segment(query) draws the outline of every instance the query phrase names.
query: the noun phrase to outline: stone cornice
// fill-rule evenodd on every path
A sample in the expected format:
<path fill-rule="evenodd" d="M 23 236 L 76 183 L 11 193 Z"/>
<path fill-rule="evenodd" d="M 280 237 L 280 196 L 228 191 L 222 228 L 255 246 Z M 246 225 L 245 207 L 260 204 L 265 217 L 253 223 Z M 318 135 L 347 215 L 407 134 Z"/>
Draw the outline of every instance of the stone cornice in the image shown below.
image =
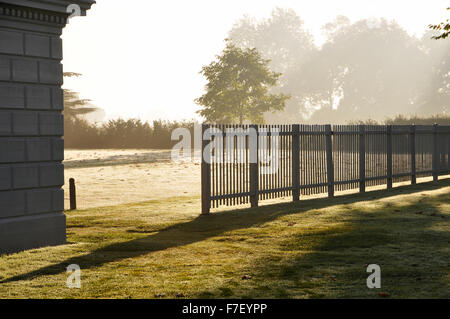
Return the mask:
<path fill-rule="evenodd" d="M 0 18 L 11 18 L 20 20 L 24 20 L 36 23 L 41 23 L 62 26 L 66 25 L 67 19 L 67 14 L 63 13 L 54 12 L 50 11 L 40 10 L 33 8 L 11 5 L 0 2 Z"/>
<path fill-rule="evenodd" d="M 88 11 L 95 2 L 94 0 L 0 0 L 0 4 L 4 3 L 12 5 L 20 6 L 24 7 L 37 9 L 61 13 L 66 13 L 66 9 L 69 5 L 74 4 L 79 5 L 81 10 L 81 14 L 85 16 L 87 9 Z"/>

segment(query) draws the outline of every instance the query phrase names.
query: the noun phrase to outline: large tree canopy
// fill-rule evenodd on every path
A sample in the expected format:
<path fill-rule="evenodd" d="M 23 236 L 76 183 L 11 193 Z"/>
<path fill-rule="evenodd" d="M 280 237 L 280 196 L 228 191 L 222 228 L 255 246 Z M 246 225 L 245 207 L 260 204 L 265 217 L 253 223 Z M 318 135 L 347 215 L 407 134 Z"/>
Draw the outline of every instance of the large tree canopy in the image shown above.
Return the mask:
<path fill-rule="evenodd" d="M 210 122 L 221 123 L 238 123 L 242 124 L 245 120 L 256 123 L 264 123 L 263 113 L 271 111 L 278 111 L 283 109 L 289 96 L 281 93 L 277 94 L 268 94 L 269 88 L 275 86 L 281 74 L 271 71 L 268 65 L 270 60 L 262 59 L 258 51 L 254 48 L 241 49 L 232 44 L 228 41 L 226 47 L 220 56 L 208 65 L 203 67 L 201 72 L 207 80 L 206 93 L 194 101 L 203 107 L 198 113 Z"/>
<path fill-rule="evenodd" d="M 247 16 L 235 23 L 229 32 L 228 37 L 232 43 L 241 48 L 256 48 L 263 58 L 271 60 L 270 65 L 271 69 L 282 73 L 279 79 L 277 87 L 273 87 L 270 91 L 273 93 L 290 92 L 291 98 L 286 103 L 285 112 L 270 112 L 264 115 L 267 121 L 283 123 L 290 122 L 295 118 L 299 119 L 303 113 L 307 112 L 307 100 L 310 98 L 304 94 L 306 90 L 302 88 L 301 90 L 293 90 L 291 86 L 304 86 L 309 84 L 305 81 L 306 77 L 297 76 L 302 73 L 302 68 L 309 63 L 311 59 L 317 51 L 317 49 L 314 44 L 314 38 L 304 27 L 302 19 L 291 9 L 286 9 L 276 8 L 268 19 L 263 19 L 258 21 Z"/>
<path fill-rule="evenodd" d="M 292 10 L 276 9 L 269 19 L 256 20 L 246 17 L 233 26 L 229 33 L 230 41 L 242 48 L 256 47 L 264 59 L 273 59 L 270 65 L 273 70 L 283 72 L 277 87 L 272 88 L 270 92 L 284 92 L 292 96 L 283 111 L 272 114 L 265 114 L 266 120 L 271 123 L 295 123 L 308 121 L 312 123 L 344 123 L 356 120 L 369 119 L 380 120 L 400 114 L 413 114 L 422 115 L 441 114 L 450 111 L 450 41 L 431 41 L 432 35 L 437 33 L 430 31 L 421 38 L 410 35 L 396 22 L 383 19 L 358 20 L 352 23 L 347 17 L 340 16 L 323 27 L 324 43 L 319 47 L 314 45 L 311 35 L 304 29 L 302 21 Z"/>
<path fill-rule="evenodd" d="M 316 86 L 323 95 L 321 104 L 322 112 L 315 113 L 312 119 L 316 121 L 331 121 L 328 117 L 323 118 L 323 111 L 327 110 L 333 121 L 344 122 L 348 119 L 355 116 L 364 118 L 381 119 L 394 113 L 418 112 L 418 105 L 419 93 L 424 85 L 423 75 L 427 67 L 422 63 L 427 55 L 420 49 L 419 40 L 409 36 L 401 27 L 394 22 L 379 20 L 375 25 L 363 20 L 351 24 L 337 22 L 328 40 L 323 46 L 317 61 L 314 65 L 317 71 L 311 78 L 315 80 Z"/>
<path fill-rule="evenodd" d="M 304 29 L 303 22 L 292 9 L 286 9 L 276 8 L 272 13 L 270 18 L 257 21 L 247 16 L 235 23 L 229 32 L 228 37 L 232 43 L 241 48 L 256 48 L 265 59 L 271 59 L 270 65 L 273 69 L 283 73 L 298 65 L 298 61 L 306 58 L 312 54 L 315 49 L 313 36 L 309 32 Z"/>

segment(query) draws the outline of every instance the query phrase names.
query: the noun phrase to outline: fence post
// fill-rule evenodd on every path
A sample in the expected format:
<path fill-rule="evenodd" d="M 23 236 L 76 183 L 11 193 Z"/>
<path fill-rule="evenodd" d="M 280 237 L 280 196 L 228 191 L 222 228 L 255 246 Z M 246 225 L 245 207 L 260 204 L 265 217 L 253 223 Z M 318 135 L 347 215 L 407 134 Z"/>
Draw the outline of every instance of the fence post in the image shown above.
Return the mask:
<path fill-rule="evenodd" d="M 258 207 L 259 187 L 259 177 L 258 166 L 259 160 L 258 156 L 259 150 L 259 142 L 258 125 L 251 125 L 250 127 L 254 129 L 256 133 L 256 143 L 249 143 L 250 153 L 250 199 L 251 207 Z M 253 151 L 252 146 L 256 148 Z M 251 134 L 249 138 L 251 139 Z"/>
<path fill-rule="evenodd" d="M 416 135 L 416 129 L 415 125 L 411 125 L 410 130 L 410 139 L 411 159 L 411 184 L 414 185 L 416 184 L 416 149 L 415 145 Z"/>
<path fill-rule="evenodd" d="M 328 191 L 328 196 L 331 197 L 329 198 L 334 197 L 334 168 L 332 150 L 332 134 L 331 125 L 329 124 L 325 126 L 326 140 L 326 147 L 327 169 Z"/>
<path fill-rule="evenodd" d="M 434 124 L 433 127 L 433 148 L 432 163 L 433 177 L 433 181 L 437 181 L 438 179 L 438 132 L 438 124 Z"/>
<path fill-rule="evenodd" d="M 293 189 L 292 191 L 293 201 L 299 201 L 300 197 L 300 186 L 299 188 L 300 183 L 299 160 L 300 162 L 299 153 L 299 125 L 295 123 L 292 127 L 292 185 Z"/>
<path fill-rule="evenodd" d="M 392 125 L 388 125 L 387 128 L 387 189 L 392 189 L 393 182 L 392 173 Z"/>
<path fill-rule="evenodd" d="M 365 192 L 365 125 L 359 125 L 359 168 L 360 188 L 360 192 Z"/>
<path fill-rule="evenodd" d="M 76 196 L 76 191 L 75 180 L 74 178 L 70 178 L 69 181 L 69 188 L 70 206 L 70 210 L 75 210 L 77 209 Z"/>
<path fill-rule="evenodd" d="M 202 150 L 201 159 L 201 180 L 202 202 L 202 215 L 208 215 L 210 212 L 211 205 L 210 201 L 211 197 L 210 180 L 210 151 L 205 153 L 205 149 L 210 141 L 210 136 L 205 140 L 205 133 L 209 126 L 208 124 L 202 124 Z"/>

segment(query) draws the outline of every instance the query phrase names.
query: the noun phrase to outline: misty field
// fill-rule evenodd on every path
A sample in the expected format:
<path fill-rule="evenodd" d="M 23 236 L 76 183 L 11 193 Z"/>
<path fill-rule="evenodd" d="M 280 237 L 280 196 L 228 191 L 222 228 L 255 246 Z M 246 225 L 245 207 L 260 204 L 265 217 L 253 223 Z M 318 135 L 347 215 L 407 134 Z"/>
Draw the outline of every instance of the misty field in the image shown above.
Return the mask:
<path fill-rule="evenodd" d="M 140 202 L 182 196 L 200 196 L 201 191 L 200 164 L 192 162 L 180 163 L 174 163 L 171 159 L 171 150 L 137 149 L 109 149 L 75 150 L 65 150 L 65 158 L 64 162 L 65 170 L 65 208 L 69 209 L 69 178 L 75 178 L 77 189 L 77 208 L 83 209 Z M 349 190 L 337 185 L 336 190 L 336 195 L 359 192 L 358 185 Z M 261 204 L 269 204 L 291 200 L 291 196 L 262 201 Z M 327 197 L 325 187 L 322 194 L 302 194 L 302 198 Z M 378 190 L 386 188 L 386 184 L 371 186 L 372 182 L 367 182 L 367 190 Z M 432 181 L 432 176 L 417 179 L 418 183 Z M 410 184 L 409 179 L 405 182 L 398 182 L 395 186 L 402 186 Z M 377 171 L 373 173 L 368 168 L 367 172 L 369 176 L 376 175 Z M 306 174 L 306 168 L 301 167 L 301 175 Z M 356 164 L 346 163 L 353 168 Z M 449 178 L 450 176 L 443 176 L 440 178 Z M 379 164 L 372 167 L 383 166 Z M 313 157 L 310 162 L 315 162 Z M 341 187 L 345 191 L 340 191 Z"/>
<path fill-rule="evenodd" d="M 69 178 L 75 178 L 77 189 L 77 204 L 80 209 L 146 201 L 171 197 L 200 195 L 200 164 L 186 163 L 176 164 L 170 160 L 171 150 L 108 150 L 100 149 L 98 150 L 65 150 L 65 208 L 69 209 L 69 194 L 68 190 Z"/>
<path fill-rule="evenodd" d="M 199 216 L 200 197 L 181 197 L 130 204 L 67 212 L 68 245 L 38 249 L 0 257 L 0 298 L 7 298 L 420 298 L 450 298 L 450 222 L 450 179 L 433 183 L 425 183 L 391 190 L 340 196 L 333 199 L 323 198 L 261 207 L 257 209 L 230 210 L 214 213 L 209 216 Z M 66 266 L 77 263 L 81 269 L 81 289 L 69 289 L 66 285 L 67 277 Z M 381 268 L 381 289 L 367 289 L 367 264 L 378 264 Z"/>

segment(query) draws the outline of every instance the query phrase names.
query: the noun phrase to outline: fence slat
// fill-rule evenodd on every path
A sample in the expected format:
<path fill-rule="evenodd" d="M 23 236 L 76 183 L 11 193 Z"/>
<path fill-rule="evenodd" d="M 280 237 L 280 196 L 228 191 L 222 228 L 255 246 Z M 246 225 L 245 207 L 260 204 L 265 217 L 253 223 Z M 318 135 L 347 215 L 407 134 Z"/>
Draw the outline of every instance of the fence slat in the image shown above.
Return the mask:
<path fill-rule="evenodd" d="M 210 213 L 211 201 L 211 195 L 210 178 L 211 180 L 210 171 L 210 152 L 204 152 L 209 142 L 209 138 L 207 141 L 205 138 L 205 133 L 209 126 L 210 125 L 204 124 L 202 126 L 202 149 L 201 174 L 201 178 L 202 200 L 202 215 L 206 215 Z"/>
<path fill-rule="evenodd" d="M 365 170 L 365 153 L 366 155 L 365 146 L 365 141 L 366 137 L 365 132 L 365 125 L 360 125 L 359 128 L 359 169 L 360 187 L 360 191 L 361 193 L 365 192 L 365 175 L 366 177 Z"/>
<path fill-rule="evenodd" d="M 416 184 L 416 141 L 416 130 L 415 125 L 411 125 L 410 143 L 411 163 L 411 184 Z"/>
<path fill-rule="evenodd" d="M 299 201 L 300 197 L 300 175 L 299 177 L 300 171 L 300 160 L 299 156 L 300 152 L 299 143 L 299 126 L 300 125 L 296 124 L 292 126 L 292 173 L 291 171 L 292 177 L 292 185 L 293 189 L 292 193 L 293 201 Z"/>
<path fill-rule="evenodd" d="M 258 179 L 259 175 L 258 168 L 259 159 L 258 158 L 259 142 L 258 125 L 253 125 L 250 127 L 256 130 L 256 143 L 250 143 L 249 147 L 250 151 L 250 197 L 251 207 L 258 207 L 259 187 Z M 252 147 L 257 148 L 252 151 Z"/>
<path fill-rule="evenodd" d="M 386 133 L 387 132 L 386 136 L 387 140 L 387 167 L 387 189 L 392 189 L 393 184 L 392 171 L 392 126 L 388 124 Z"/>
<path fill-rule="evenodd" d="M 433 161 L 432 159 L 433 166 L 432 171 L 433 169 L 433 181 L 437 181 L 438 179 L 438 155 L 439 157 L 438 150 L 438 124 L 434 124 L 433 127 Z"/>
<path fill-rule="evenodd" d="M 333 163 L 332 146 L 332 136 L 331 125 L 326 125 L 325 127 L 326 139 L 326 146 L 327 168 L 328 190 L 328 196 L 330 197 L 334 197 L 334 167 Z"/>

